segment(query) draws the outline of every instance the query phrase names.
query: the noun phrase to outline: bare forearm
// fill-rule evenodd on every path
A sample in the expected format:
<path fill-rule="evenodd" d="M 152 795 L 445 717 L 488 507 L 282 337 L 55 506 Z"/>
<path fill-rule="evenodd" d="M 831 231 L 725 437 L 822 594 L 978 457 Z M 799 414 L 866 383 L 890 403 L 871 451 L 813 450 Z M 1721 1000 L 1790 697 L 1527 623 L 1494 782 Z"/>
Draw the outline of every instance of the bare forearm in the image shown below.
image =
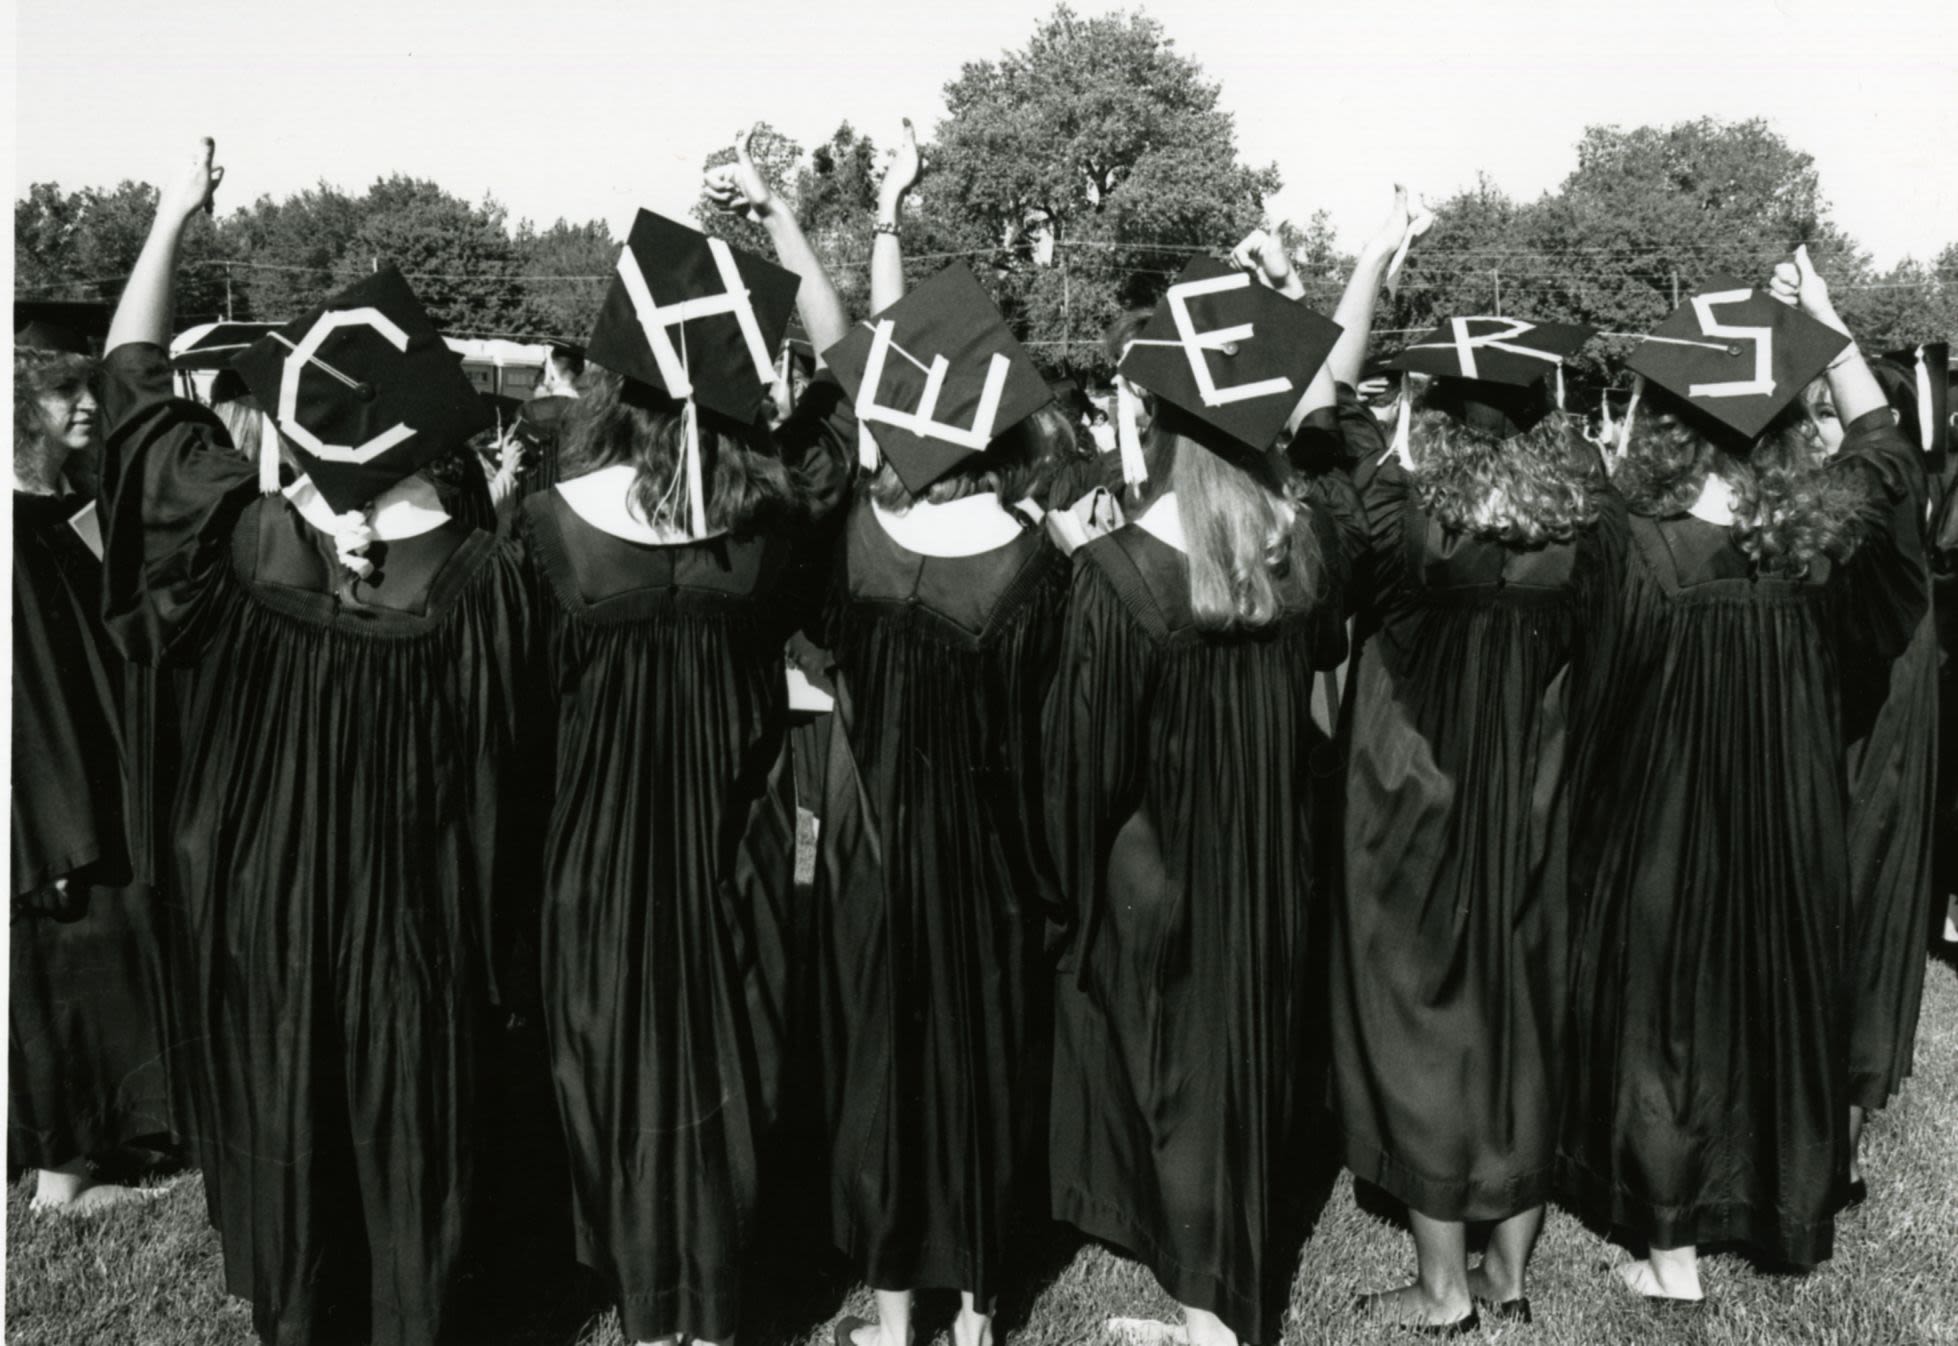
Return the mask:
<path fill-rule="evenodd" d="M 890 232 L 880 232 L 874 235 L 870 273 L 870 308 L 873 313 L 880 312 L 905 294 L 905 280 L 901 246 L 896 235 Z M 889 218 L 896 220 L 894 211 Z"/>
<path fill-rule="evenodd" d="M 175 277 L 185 224 L 161 206 L 119 301 L 106 339 L 106 352 L 123 345 L 147 343 L 167 348 L 173 328 Z"/>
<path fill-rule="evenodd" d="M 1357 385 L 1370 339 L 1378 296 L 1385 283 L 1393 250 L 1370 242 L 1360 253 L 1333 317 L 1343 329 L 1328 358 L 1327 367 L 1334 382 Z"/>
<path fill-rule="evenodd" d="M 842 301 L 823 264 L 791 213 L 777 205 L 762 216 L 762 222 L 774 246 L 779 263 L 802 279 L 797 300 L 798 312 L 818 356 L 847 334 L 848 320 Z"/>

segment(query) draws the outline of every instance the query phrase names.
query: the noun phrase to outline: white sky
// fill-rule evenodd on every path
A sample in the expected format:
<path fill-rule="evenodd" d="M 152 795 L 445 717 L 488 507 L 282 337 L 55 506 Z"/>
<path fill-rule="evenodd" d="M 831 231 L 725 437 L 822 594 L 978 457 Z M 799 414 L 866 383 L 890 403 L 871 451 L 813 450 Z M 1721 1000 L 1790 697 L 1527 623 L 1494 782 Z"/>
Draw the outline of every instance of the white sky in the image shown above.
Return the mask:
<path fill-rule="evenodd" d="M 426 177 L 470 198 L 493 192 L 519 218 L 607 218 L 620 237 L 636 205 L 679 214 L 693 203 L 701 158 L 757 117 L 812 145 L 845 119 L 886 143 L 906 113 L 928 128 L 944 114 L 939 92 L 963 63 L 1022 45 L 1050 0 L 829 4 L 808 0 L 527 0 L 329 0 L 17 0 L 15 196 L 37 179 L 72 187 L 159 176 L 199 134 L 214 134 L 228 172 L 220 207 L 327 181 L 354 190 L 391 171 Z M 1760 115 L 1815 159 L 1837 219 L 1885 265 L 1909 253 L 1926 261 L 1958 234 L 1958 0 L 1605 0 L 1384 0 L 1256 4 L 1155 0 L 1146 7 L 1222 87 L 1248 160 L 1277 162 L 1286 184 L 1273 209 L 1300 222 L 1325 206 L 1350 245 L 1376 222 L 1396 177 L 1438 198 L 1484 171 L 1523 200 L 1555 185 L 1574 165 L 1574 145 L 1584 125 Z M 1113 7 L 1081 0 L 1084 14 Z"/>

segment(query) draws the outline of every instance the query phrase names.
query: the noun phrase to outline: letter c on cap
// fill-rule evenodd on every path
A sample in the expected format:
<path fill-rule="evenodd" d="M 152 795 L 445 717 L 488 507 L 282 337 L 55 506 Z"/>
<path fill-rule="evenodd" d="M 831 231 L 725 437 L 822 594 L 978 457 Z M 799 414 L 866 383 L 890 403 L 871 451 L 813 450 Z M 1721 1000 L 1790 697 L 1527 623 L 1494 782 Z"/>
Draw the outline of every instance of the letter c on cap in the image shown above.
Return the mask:
<path fill-rule="evenodd" d="M 378 333 L 398 351 L 405 352 L 409 336 L 394 322 L 374 307 L 324 312 L 300 342 L 288 353 L 282 371 L 277 417 L 280 430 L 311 455 L 326 461 L 363 464 L 414 436 L 415 430 L 401 422 L 358 446 L 329 445 L 300 422 L 296 409 L 301 375 L 327 337 L 343 327 L 364 326 Z"/>

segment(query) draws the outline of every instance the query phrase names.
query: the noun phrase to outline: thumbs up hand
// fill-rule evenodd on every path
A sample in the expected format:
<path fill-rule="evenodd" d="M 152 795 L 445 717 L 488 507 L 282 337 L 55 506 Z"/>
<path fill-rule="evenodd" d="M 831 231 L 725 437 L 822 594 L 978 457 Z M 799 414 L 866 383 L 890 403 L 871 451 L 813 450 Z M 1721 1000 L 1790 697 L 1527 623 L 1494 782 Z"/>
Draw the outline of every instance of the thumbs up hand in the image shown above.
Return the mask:
<path fill-rule="evenodd" d="M 760 128 L 759 122 L 739 135 L 735 143 L 736 159 L 734 163 L 720 165 L 708 170 L 705 181 L 705 192 L 718 208 L 756 219 L 769 215 L 774 205 L 774 193 L 752 159 L 752 143 Z"/>

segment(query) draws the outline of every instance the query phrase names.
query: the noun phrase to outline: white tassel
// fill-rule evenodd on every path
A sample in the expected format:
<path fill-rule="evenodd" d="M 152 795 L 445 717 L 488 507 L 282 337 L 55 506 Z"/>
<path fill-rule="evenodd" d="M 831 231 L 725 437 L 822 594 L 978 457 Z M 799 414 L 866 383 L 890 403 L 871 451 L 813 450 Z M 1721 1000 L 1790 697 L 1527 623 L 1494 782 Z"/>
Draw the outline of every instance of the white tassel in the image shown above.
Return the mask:
<path fill-rule="evenodd" d="M 259 489 L 262 495 L 270 495 L 279 493 L 280 437 L 275 422 L 269 414 L 261 412 L 260 437 L 258 460 Z"/>
<path fill-rule="evenodd" d="M 683 451 L 686 488 L 689 499 L 689 533 L 696 538 L 706 537 L 707 530 L 701 454 L 699 442 L 698 415 L 694 401 L 690 398 L 683 403 Z"/>
<path fill-rule="evenodd" d="M 1138 487 L 1147 481 L 1148 473 L 1141 443 L 1139 427 L 1140 410 L 1139 401 L 1128 381 L 1118 375 L 1116 379 L 1117 409 L 1117 435 L 1124 482 L 1131 487 Z"/>
<path fill-rule="evenodd" d="M 1915 377 L 1918 417 L 1922 451 L 1928 454 L 1934 451 L 1937 426 L 1933 422 L 1932 388 L 1930 371 L 1925 348 L 1921 346 L 1916 350 Z"/>
<path fill-rule="evenodd" d="M 1622 459 L 1627 453 L 1635 419 L 1645 386 L 1644 375 L 1635 375 L 1631 394 L 1624 419 L 1620 426 L 1617 447 L 1617 456 Z"/>
<path fill-rule="evenodd" d="M 867 426 L 859 423 L 858 446 L 858 460 L 860 468 L 867 474 L 876 472 L 880 465 L 880 456 L 878 446 Z"/>
<path fill-rule="evenodd" d="M 1399 398 L 1395 430 L 1391 453 L 1407 470 L 1412 471 L 1414 466 L 1411 454 L 1411 402 L 1412 390 L 1404 378 Z"/>

